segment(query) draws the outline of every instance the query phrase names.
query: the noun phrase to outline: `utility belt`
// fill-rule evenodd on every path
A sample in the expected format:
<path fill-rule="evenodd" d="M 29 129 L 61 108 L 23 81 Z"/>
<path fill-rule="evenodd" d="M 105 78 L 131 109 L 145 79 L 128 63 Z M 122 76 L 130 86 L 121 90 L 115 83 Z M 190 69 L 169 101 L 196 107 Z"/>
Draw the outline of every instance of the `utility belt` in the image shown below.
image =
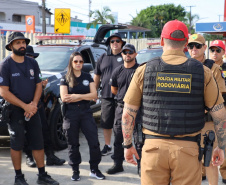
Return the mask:
<path fill-rule="evenodd" d="M 68 103 L 70 104 L 66 104 L 66 109 L 68 109 L 75 110 L 79 108 L 83 109 L 86 108 L 90 108 L 90 104 L 88 103 L 74 104 Z"/>
<path fill-rule="evenodd" d="M 145 134 L 145 139 L 171 139 L 178 140 L 189 141 L 196 142 L 200 145 L 201 138 L 201 134 L 199 134 L 193 137 L 185 136 L 187 137 L 172 137 L 160 136 L 156 135 L 155 137 L 155 135 L 151 135 Z"/>

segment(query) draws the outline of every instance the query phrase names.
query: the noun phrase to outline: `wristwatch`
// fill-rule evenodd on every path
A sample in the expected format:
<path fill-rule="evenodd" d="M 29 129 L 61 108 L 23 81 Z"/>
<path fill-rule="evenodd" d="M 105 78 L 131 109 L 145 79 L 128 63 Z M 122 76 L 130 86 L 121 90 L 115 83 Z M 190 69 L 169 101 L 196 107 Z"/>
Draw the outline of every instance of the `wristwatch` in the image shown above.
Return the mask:
<path fill-rule="evenodd" d="M 124 143 L 122 143 L 122 147 L 128 149 L 132 147 L 134 145 L 132 143 L 128 145 L 124 145 Z"/>

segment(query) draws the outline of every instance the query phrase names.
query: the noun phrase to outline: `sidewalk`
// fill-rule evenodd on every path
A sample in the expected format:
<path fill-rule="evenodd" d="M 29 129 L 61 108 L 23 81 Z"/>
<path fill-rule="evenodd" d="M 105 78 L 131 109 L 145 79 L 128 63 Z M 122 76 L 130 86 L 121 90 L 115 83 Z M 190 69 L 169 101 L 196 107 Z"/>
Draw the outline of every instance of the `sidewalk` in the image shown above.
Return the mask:
<path fill-rule="evenodd" d="M 137 167 L 134 166 L 125 162 L 124 163 L 124 172 L 114 175 L 109 175 L 104 172 L 114 164 L 110 156 L 103 156 L 99 168 L 103 173 L 106 177 L 106 180 L 99 180 L 89 177 L 89 152 L 88 145 L 84 136 L 81 132 L 80 135 L 80 150 L 82 158 L 82 162 L 80 166 L 80 170 L 81 180 L 79 181 L 71 181 L 72 170 L 68 163 L 68 153 L 67 149 L 56 153 L 57 156 L 61 158 L 66 159 L 67 161 L 63 166 L 54 166 L 50 167 L 46 166 L 46 171 L 56 180 L 62 185 L 113 185 L 117 184 L 118 185 L 134 185 L 132 184 L 140 185 L 140 180 L 137 174 Z M 10 156 L 9 137 L 0 137 L 0 185 L 9 185 L 14 184 L 14 177 L 15 175 Z M 36 185 L 37 176 L 38 170 L 35 168 L 31 168 L 27 167 L 25 163 L 25 158 L 23 154 L 22 159 L 22 169 L 26 179 L 29 185 Z M 103 132 L 98 123 L 98 131 L 101 150 L 103 148 L 104 144 Z M 201 183 L 203 185 L 208 185 L 207 179 Z M 221 176 L 219 180 L 219 185 L 225 185 L 221 181 Z M 113 138 L 112 141 L 113 144 Z"/>

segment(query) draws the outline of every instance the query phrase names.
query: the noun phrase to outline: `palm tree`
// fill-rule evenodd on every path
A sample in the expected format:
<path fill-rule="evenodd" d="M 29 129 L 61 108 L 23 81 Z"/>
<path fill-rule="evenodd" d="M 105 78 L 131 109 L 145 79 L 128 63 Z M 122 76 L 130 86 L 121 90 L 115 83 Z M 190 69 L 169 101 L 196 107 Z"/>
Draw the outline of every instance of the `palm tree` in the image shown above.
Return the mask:
<path fill-rule="evenodd" d="M 164 26 L 162 26 L 166 21 L 165 20 L 168 15 L 168 13 L 162 10 L 162 11 L 157 12 L 154 17 L 159 23 L 160 21 L 160 31 L 162 31 L 162 27 Z"/>
<path fill-rule="evenodd" d="M 115 20 L 112 14 L 111 13 L 111 9 L 109 7 L 105 6 L 102 11 L 97 10 L 93 11 L 90 12 L 89 17 L 95 19 L 92 22 L 87 24 L 87 28 L 88 30 L 91 26 L 92 24 L 96 29 L 97 24 L 105 24 L 109 23 L 109 22 L 113 24 L 115 21 Z"/>
<path fill-rule="evenodd" d="M 185 18 L 185 23 L 187 26 L 191 35 L 192 34 L 195 32 L 194 26 L 195 24 L 199 19 L 199 15 L 195 14 L 191 15 L 190 12 L 187 12 Z"/>

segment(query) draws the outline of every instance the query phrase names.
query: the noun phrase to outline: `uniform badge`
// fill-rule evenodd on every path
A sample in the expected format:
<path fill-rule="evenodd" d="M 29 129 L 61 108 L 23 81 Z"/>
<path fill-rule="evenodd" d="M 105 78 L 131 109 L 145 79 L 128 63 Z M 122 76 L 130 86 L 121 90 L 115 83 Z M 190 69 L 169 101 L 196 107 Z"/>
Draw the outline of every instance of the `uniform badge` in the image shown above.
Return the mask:
<path fill-rule="evenodd" d="M 34 70 L 32 69 L 30 69 L 30 72 L 31 76 L 34 76 Z"/>
<path fill-rule="evenodd" d="M 222 69 L 221 73 L 223 78 L 225 78 L 225 75 L 226 71 L 223 71 Z"/>
<path fill-rule="evenodd" d="M 89 85 L 89 81 L 87 80 L 83 80 L 83 82 L 82 82 L 84 86 L 88 86 Z"/>
<path fill-rule="evenodd" d="M 118 63 L 119 62 L 123 61 L 122 60 L 121 56 L 120 58 L 117 58 Z"/>
<path fill-rule="evenodd" d="M 3 81 L 3 78 L 1 76 L 0 78 L 0 83 L 4 82 Z"/>

